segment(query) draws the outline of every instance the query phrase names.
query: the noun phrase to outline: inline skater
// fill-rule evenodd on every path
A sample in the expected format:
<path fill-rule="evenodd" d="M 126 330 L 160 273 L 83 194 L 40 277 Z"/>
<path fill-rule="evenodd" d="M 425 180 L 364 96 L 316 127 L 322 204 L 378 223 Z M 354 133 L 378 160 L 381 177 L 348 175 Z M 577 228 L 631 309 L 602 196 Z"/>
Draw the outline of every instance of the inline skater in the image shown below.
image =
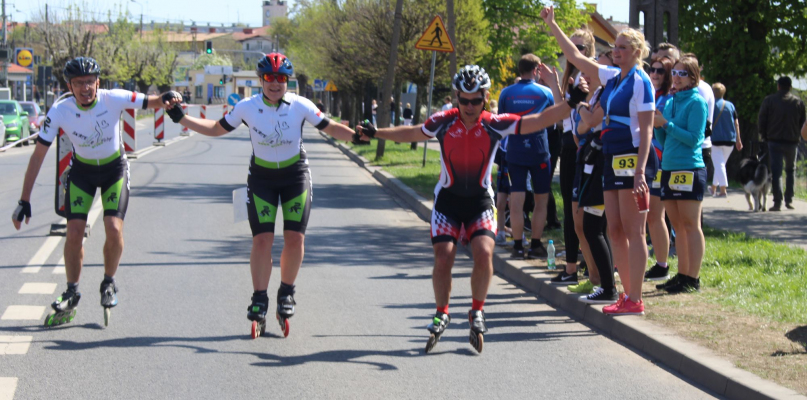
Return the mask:
<path fill-rule="evenodd" d="M 302 125 L 306 121 L 322 131 L 340 140 L 352 140 L 355 132 L 341 124 L 332 124 L 310 100 L 286 91 L 288 79 L 293 73 L 293 65 L 282 53 L 270 53 L 259 60 L 256 71 L 261 83 L 263 92 L 239 102 L 229 114 L 217 121 L 201 119 L 185 115 L 180 107 L 173 107 L 167 112 L 172 120 L 206 136 L 221 136 L 234 130 L 243 123 L 248 126 L 253 149 L 247 181 L 249 222 L 253 237 L 250 264 L 254 291 L 246 318 L 252 321 L 252 338 L 260 336 L 265 330 L 265 318 L 269 304 L 267 291 L 271 273 L 275 222 L 278 213 L 282 213 L 284 224 L 284 245 L 281 255 L 281 282 L 278 290 L 276 315 L 285 336 L 289 333 L 288 319 L 295 313 L 295 282 L 303 260 L 305 231 L 308 223 L 312 197 L 312 187 L 308 162 L 302 141 Z"/>
<path fill-rule="evenodd" d="M 119 115 L 124 109 L 165 107 L 181 102 L 182 98 L 178 92 L 167 92 L 157 97 L 118 89 L 111 90 L 99 89 L 101 68 L 94 58 L 79 57 L 67 62 L 63 71 L 69 94 L 54 105 L 48 113 L 25 175 L 22 194 L 11 220 L 18 231 L 23 220 L 28 223 L 32 215 L 30 200 L 33 186 L 49 147 L 57 137 L 61 128 L 73 143 L 73 155 L 64 181 L 67 228 L 64 254 L 67 283 L 67 290 L 53 302 L 52 307 L 55 312 L 47 317 L 45 325 L 52 326 L 70 322 L 73 318 L 81 296 L 78 287 L 83 261 L 83 241 L 87 218 L 97 188 L 101 188 L 106 238 L 104 249 L 104 278 L 101 284 L 101 304 L 105 310 L 105 325 L 109 323 L 110 309 L 118 304 L 117 288 L 114 278 L 123 250 L 123 222 L 129 201 L 129 166 L 124 150 L 119 128 Z"/>
<path fill-rule="evenodd" d="M 578 103 L 585 100 L 587 87 L 572 89 L 570 100 L 546 109 L 542 112 L 523 117 L 513 114 L 493 115 L 483 109 L 489 98 L 490 79 L 483 69 L 473 65 L 462 68 L 451 80 L 459 102 L 459 107 L 433 114 L 423 125 L 376 129 L 367 121 L 358 128 L 359 133 L 370 138 L 377 137 L 400 142 L 424 141 L 436 137 L 440 143 L 442 169 L 440 179 L 435 188 L 435 198 L 431 221 L 431 236 L 435 257 L 432 279 L 437 311 L 429 326 L 430 336 L 425 352 L 431 351 L 450 321 L 448 309 L 452 278 L 451 273 L 456 252 L 456 244 L 463 228 L 472 248 L 474 265 L 471 277 L 472 307 L 468 314 L 470 330 L 469 341 L 479 353 L 483 348 L 483 335 L 487 331 L 483 309 L 493 272 L 492 258 L 496 226 L 490 177 L 494 157 L 501 139 L 507 135 L 536 132 L 562 119 Z"/>

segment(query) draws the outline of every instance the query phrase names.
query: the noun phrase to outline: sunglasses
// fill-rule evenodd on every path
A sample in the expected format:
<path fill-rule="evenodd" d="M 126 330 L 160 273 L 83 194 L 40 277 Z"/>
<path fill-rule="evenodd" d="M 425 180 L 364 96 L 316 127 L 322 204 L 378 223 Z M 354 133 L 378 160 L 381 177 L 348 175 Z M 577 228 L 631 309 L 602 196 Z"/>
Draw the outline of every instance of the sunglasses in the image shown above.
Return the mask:
<path fill-rule="evenodd" d="M 672 76 L 684 77 L 688 77 L 689 73 L 685 70 L 679 70 L 673 69 L 671 72 Z"/>
<path fill-rule="evenodd" d="M 574 46 L 578 49 L 578 50 L 582 52 L 586 50 L 586 47 L 587 46 L 578 44 Z"/>
<path fill-rule="evenodd" d="M 267 81 L 268 82 L 274 82 L 276 79 L 278 83 L 285 83 L 289 80 L 287 75 L 278 74 L 264 73 L 262 76 L 263 80 Z"/>
<path fill-rule="evenodd" d="M 459 97 L 458 100 L 459 104 L 464 105 L 466 106 L 470 104 L 474 106 L 477 106 L 483 103 L 484 99 L 485 98 L 479 97 L 473 99 L 469 99 L 461 97 Z"/>
<path fill-rule="evenodd" d="M 663 67 L 659 68 L 649 67 L 648 69 L 648 73 L 653 74 L 653 73 L 661 75 L 663 75 L 665 71 Z"/>

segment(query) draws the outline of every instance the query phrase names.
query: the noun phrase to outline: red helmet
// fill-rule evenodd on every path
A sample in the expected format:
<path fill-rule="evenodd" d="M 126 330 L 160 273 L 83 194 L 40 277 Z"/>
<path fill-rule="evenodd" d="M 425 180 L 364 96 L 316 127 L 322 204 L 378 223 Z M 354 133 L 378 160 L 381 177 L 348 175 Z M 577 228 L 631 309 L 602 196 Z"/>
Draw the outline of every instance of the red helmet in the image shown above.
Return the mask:
<path fill-rule="evenodd" d="M 268 53 L 257 63 L 257 71 L 259 76 L 265 73 L 275 73 L 290 76 L 293 74 L 293 67 L 291 62 L 281 53 Z"/>

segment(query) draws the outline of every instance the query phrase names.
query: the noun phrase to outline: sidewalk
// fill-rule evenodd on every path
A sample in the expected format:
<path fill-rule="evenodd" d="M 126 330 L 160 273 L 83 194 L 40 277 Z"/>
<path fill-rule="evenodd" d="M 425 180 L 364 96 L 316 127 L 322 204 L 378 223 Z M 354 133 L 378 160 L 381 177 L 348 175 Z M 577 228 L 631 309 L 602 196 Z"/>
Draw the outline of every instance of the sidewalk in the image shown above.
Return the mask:
<path fill-rule="evenodd" d="M 639 316 L 610 317 L 602 313 L 602 305 L 588 305 L 578 301 L 578 295 L 568 292 L 565 288 L 550 284 L 549 280 L 555 275 L 555 271 L 551 272 L 527 262 L 510 260 L 508 252 L 497 246 L 493 258 L 496 273 L 527 291 L 545 299 L 554 306 L 562 309 L 601 333 L 632 348 L 720 396 L 732 399 L 807 399 L 796 392 L 736 367 L 730 362 L 717 356 L 710 350 L 681 338 L 671 331 L 654 324 Z M 790 213 L 801 212 L 802 223 L 807 223 L 807 203 L 794 204 L 798 209 L 779 213 L 762 213 L 762 219 L 756 219 L 758 214 L 749 213 L 743 214 L 740 199 L 744 204 L 744 196 L 735 192 L 729 195 L 730 204 L 737 209 L 725 206 L 727 199 L 709 199 L 709 206 L 704 202 L 704 219 L 708 225 L 708 215 L 715 219 L 713 227 L 728 229 L 746 230 L 740 228 L 757 229 L 764 232 L 772 232 L 770 225 L 781 220 L 782 224 L 789 223 Z M 343 144 L 337 143 L 327 135 L 319 133 L 330 143 L 337 147 L 352 160 L 372 174 L 379 182 L 399 196 L 426 222 L 430 221 L 432 202 L 421 197 L 395 177 L 378 167 L 371 166 L 368 161 Z M 801 243 L 807 244 L 806 228 L 801 228 Z M 745 223 L 734 221 L 748 219 Z M 788 232 L 788 228 L 777 228 Z"/>
<path fill-rule="evenodd" d="M 727 198 L 713 198 L 706 193 L 703 200 L 704 224 L 710 227 L 738 232 L 744 232 L 753 237 L 762 238 L 797 246 L 807 250 L 807 202 L 794 198 L 793 205 L 796 210 L 787 210 L 782 203 L 782 212 L 750 212 L 746 201 L 744 191 L 737 189 L 729 189 Z M 768 208 L 773 206 L 772 195 L 768 194 Z"/>

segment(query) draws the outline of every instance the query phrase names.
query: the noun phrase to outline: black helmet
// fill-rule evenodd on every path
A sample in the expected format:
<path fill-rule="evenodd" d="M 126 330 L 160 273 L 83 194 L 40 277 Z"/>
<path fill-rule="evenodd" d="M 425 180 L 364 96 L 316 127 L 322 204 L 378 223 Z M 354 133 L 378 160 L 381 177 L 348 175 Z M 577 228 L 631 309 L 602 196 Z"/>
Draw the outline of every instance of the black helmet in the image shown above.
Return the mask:
<path fill-rule="evenodd" d="M 90 75 L 100 75 L 101 70 L 100 67 L 95 59 L 88 57 L 78 57 L 67 62 L 64 68 L 63 73 L 65 80 L 69 81 L 71 78 Z"/>
<path fill-rule="evenodd" d="M 261 58 L 257 65 L 257 71 L 259 76 L 261 76 L 265 73 L 272 73 L 281 74 L 289 76 L 293 75 L 293 67 L 291 62 L 281 53 L 270 53 Z"/>
<path fill-rule="evenodd" d="M 452 85 L 455 90 L 467 93 L 474 93 L 483 89 L 489 89 L 491 85 L 491 82 L 488 75 L 483 68 L 476 65 L 467 65 L 458 71 L 452 80 Z"/>

